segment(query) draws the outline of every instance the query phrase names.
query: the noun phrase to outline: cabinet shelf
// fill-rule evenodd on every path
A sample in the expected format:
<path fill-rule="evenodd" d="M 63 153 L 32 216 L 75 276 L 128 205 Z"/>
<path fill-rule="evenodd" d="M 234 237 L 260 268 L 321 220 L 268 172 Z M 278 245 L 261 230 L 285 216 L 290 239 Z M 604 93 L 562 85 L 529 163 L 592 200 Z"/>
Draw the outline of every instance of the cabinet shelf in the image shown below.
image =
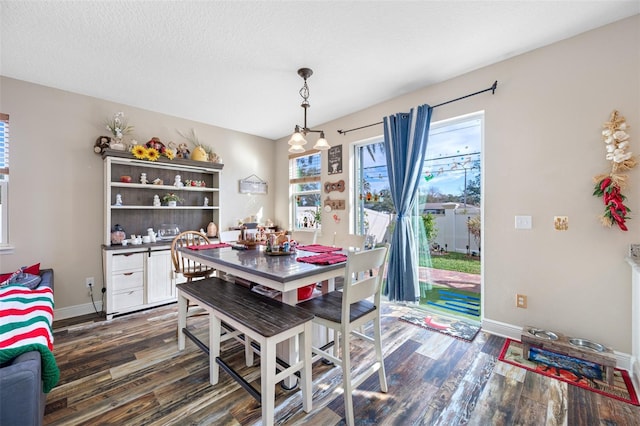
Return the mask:
<path fill-rule="evenodd" d="M 165 206 L 150 206 L 127 205 L 123 206 L 111 206 L 110 208 L 114 210 L 219 210 L 219 206 L 177 206 L 173 207 Z"/>
<path fill-rule="evenodd" d="M 178 191 L 195 192 L 218 192 L 220 188 L 206 187 L 194 187 L 192 186 L 178 187 L 171 185 L 164 185 L 146 184 L 134 183 L 112 182 L 111 186 L 115 188 L 138 189 L 149 190 L 174 192 Z"/>

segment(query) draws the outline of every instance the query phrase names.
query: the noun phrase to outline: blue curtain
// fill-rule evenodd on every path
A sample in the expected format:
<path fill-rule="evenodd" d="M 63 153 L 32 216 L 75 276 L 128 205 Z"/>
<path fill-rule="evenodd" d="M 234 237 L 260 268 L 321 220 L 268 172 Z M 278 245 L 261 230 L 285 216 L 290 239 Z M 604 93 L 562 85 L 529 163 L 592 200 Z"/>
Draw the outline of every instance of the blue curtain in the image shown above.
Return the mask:
<path fill-rule="evenodd" d="M 400 113 L 384 118 L 384 141 L 391 195 L 397 214 L 396 221 L 391 240 L 387 278 L 387 283 L 384 294 L 392 301 L 407 301 L 414 302 L 419 300 L 418 285 L 418 251 L 417 242 L 412 223 L 414 222 L 413 209 L 425 157 L 431 118 L 433 108 L 425 104 L 411 109 L 410 113 Z"/>

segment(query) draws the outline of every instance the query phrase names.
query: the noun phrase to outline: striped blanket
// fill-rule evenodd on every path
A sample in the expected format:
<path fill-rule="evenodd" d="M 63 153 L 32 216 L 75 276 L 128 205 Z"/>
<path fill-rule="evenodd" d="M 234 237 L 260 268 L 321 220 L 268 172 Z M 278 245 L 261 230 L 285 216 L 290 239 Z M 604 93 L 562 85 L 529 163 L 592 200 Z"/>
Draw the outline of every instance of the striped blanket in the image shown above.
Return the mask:
<path fill-rule="evenodd" d="M 48 393 L 58 382 L 60 375 L 53 353 L 53 334 L 52 330 L 53 314 L 53 291 L 47 287 L 31 290 L 23 286 L 7 286 L 0 289 L 0 366 L 22 354 L 34 350 L 40 352 L 42 361 L 41 367 L 44 393 Z"/>

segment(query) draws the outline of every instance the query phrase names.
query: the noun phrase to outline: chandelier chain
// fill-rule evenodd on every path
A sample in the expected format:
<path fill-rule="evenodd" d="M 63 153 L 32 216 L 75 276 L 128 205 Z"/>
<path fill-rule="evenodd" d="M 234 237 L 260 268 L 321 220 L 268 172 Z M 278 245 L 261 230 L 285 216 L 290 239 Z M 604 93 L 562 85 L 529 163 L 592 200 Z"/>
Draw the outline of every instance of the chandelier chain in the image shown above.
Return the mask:
<path fill-rule="evenodd" d="M 301 105 L 304 109 L 310 106 L 308 99 L 310 94 L 309 89 L 305 78 L 304 86 L 300 89 L 299 93 L 300 95 L 303 99 L 303 101 Z"/>

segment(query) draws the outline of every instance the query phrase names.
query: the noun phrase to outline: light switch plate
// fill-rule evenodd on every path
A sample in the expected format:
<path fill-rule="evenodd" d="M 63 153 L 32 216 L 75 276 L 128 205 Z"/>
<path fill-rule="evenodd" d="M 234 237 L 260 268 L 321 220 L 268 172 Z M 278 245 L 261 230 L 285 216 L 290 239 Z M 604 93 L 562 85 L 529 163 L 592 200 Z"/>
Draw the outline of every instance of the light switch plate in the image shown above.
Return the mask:
<path fill-rule="evenodd" d="M 530 216 L 515 216 L 515 228 L 518 229 L 531 229 L 532 227 L 532 217 Z"/>

